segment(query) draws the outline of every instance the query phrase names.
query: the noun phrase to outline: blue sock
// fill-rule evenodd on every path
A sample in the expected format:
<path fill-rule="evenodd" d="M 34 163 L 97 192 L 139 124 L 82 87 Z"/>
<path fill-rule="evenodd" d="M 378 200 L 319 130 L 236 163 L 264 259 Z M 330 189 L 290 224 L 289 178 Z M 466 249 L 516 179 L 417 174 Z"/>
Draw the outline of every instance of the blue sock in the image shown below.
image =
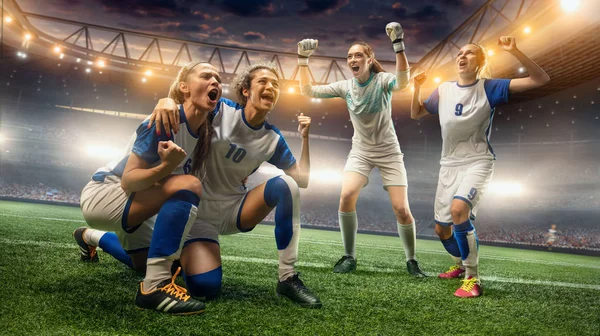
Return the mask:
<path fill-rule="evenodd" d="M 105 252 L 109 254 L 122 263 L 129 267 L 133 269 L 133 265 L 131 257 L 127 253 L 123 248 L 120 243 L 117 236 L 114 232 L 108 232 L 103 235 L 99 241 L 98 246 Z"/>
<path fill-rule="evenodd" d="M 171 267 L 174 260 L 179 259 L 184 241 L 195 220 L 200 199 L 194 192 L 187 190 L 180 190 L 168 199 L 162 206 L 157 216 L 148 254 L 146 273 L 143 283 L 143 288 L 147 291 L 151 291 L 155 289 L 163 282 L 171 277 Z"/>
<path fill-rule="evenodd" d="M 471 220 L 468 220 L 462 223 L 454 225 L 454 234 L 456 238 L 457 244 L 460 251 L 460 254 L 463 261 L 468 257 L 470 252 L 468 243 L 467 238 L 467 233 L 476 230 L 472 224 Z"/>
<path fill-rule="evenodd" d="M 222 279 L 222 265 L 217 268 L 205 273 L 184 276 L 187 289 L 193 297 L 200 299 L 215 299 L 219 294 L 221 289 Z"/>
<path fill-rule="evenodd" d="M 275 237 L 278 250 L 283 250 L 288 246 L 292 238 L 293 232 L 293 224 L 292 220 L 293 210 L 293 199 L 289 188 L 286 182 L 281 177 L 276 177 L 267 181 L 264 192 L 264 199 L 266 204 L 270 207 L 276 207 L 275 218 Z"/>
<path fill-rule="evenodd" d="M 461 252 L 459 248 L 457 240 L 454 231 L 449 239 L 444 240 L 440 238 L 441 241 L 444 247 L 448 253 L 455 257 L 461 257 Z"/>
<path fill-rule="evenodd" d="M 148 258 L 164 257 L 168 257 L 174 254 L 180 253 L 180 246 L 185 237 L 183 237 L 186 230 L 190 228 L 195 218 L 200 199 L 194 192 L 187 190 L 180 190 L 165 202 L 158 213 L 155 223 L 154 231 L 152 235 Z M 192 213 L 194 218 L 190 221 L 190 216 Z M 175 259 L 178 259 L 178 254 Z"/>

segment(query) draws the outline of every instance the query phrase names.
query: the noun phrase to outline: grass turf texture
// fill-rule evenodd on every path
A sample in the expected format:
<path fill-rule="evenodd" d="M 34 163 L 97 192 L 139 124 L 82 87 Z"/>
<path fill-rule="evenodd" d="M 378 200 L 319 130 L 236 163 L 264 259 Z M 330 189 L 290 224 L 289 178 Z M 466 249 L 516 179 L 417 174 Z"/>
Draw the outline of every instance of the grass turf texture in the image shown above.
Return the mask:
<path fill-rule="evenodd" d="M 277 254 L 271 226 L 260 226 L 250 233 L 221 237 L 224 276 L 222 295 L 217 301 L 209 302 L 205 313 L 199 316 L 177 317 L 135 309 L 134 296 L 141 277 L 100 250 L 100 264 L 80 263 L 77 248 L 70 232 L 84 224 L 79 208 L 0 201 L 0 271 L 2 282 L 0 289 L 0 334 L 15 335 L 49 334 L 100 335 L 126 334 L 131 335 L 251 335 L 326 335 L 337 334 L 402 335 L 464 334 L 491 335 L 600 335 L 600 258 L 494 247 L 481 246 L 480 268 L 483 277 L 484 296 L 476 299 L 457 299 L 452 294 L 459 285 L 459 280 L 413 279 L 405 271 L 404 255 L 399 238 L 359 234 L 357 241 L 358 270 L 351 274 L 333 274 L 332 267 L 343 251 L 339 233 L 304 229 L 301 235 L 299 270 L 306 285 L 321 297 L 324 307 L 319 310 L 302 309 L 275 294 L 277 275 Z M 439 242 L 418 240 L 417 255 L 424 270 L 434 276 L 452 264 Z"/>

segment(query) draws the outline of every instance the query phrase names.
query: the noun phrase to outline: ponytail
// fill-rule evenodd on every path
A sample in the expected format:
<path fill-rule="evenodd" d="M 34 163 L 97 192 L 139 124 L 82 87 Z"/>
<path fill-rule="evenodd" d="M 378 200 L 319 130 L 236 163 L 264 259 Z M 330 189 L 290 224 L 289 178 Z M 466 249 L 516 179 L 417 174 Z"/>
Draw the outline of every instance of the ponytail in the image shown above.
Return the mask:
<path fill-rule="evenodd" d="M 476 43 L 471 43 L 474 45 L 478 47 L 477 56 L 479 60 L 477 75 L 477 79 L 490 79 L 491 77 L 491 72 L 490 68 L 489 59 L 484 47 Z"/>

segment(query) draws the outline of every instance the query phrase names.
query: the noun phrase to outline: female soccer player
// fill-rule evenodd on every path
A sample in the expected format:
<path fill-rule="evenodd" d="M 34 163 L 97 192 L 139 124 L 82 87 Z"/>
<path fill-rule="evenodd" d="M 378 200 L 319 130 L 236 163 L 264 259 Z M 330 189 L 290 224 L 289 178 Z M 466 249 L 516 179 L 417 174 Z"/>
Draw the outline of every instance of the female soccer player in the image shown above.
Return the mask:
<path fill-rule="evenodd" d="M 415 77 L 414 84 L 415 88 L 411 108 L 411 118 L 416 119 L 428 114 L 439 114 L 443 144 L 441 156 L 439 178 L 434 208 L 437 233 L 446 249 L 457 263 L 439 277 L 444 278 L 456 278 L 466 271 L 464 283 L 453 295 L 460 297 L 478 297 L 482 292 L 478 271 L 478 243 L 476 233 L 471 221 L 475 219 L 478 206 L 493 173 L 495 156 L 489 142 L 489 138 L 495 107 L 507 102 L 510 93 L 519 92 L 539 87 L 547 83 L 551 79 L 540 67 L 518 49 L 514 37 L 504 36 L 497 41 L 501 48 L 516 57 L 528 71 L 529 77 L 516 79 L 488 79 L 487 68 L 488 63 L 486 51 L 479 44 L 468 44 L 461 48 L 455 60 L 455 67 L 459 77 L 457 82 L 446 82 L 440 85 L 423 104 L 420 99 L 420 89 L 426 78 L 426 74 L 420 74 Z"/>
<path fill-rule="evenodd" d="M 386 73 L 375 57 L 374 52 L 366 42 L 353 43 L 348 52 L 347 63 L 352 72 L 354 78 L 326 85 L 312 86 L 309 77 L 308 58 L 317 49 L 318 40 L 304 39 L 298 43 L 298 62 L 300 69 L 300 84 L 302 96 L 321 98 L 345 98 L 354 130 L 352 148 L 345 165 L 339 209 L 339 222 L 345 254 L 334 266 L 334 273 L 347 273 L 356 269 L 355 239 L 357 231 L 357 222 L 356 205 L 361 189 L 368 184 L 368 177 L 373 167 L 379 167 L 384 187 L 388 192 L 397 221 L 398 232 L 403 241 L 408 271 L 412 276 L 425 277 L 415 258 L 416 233 L 414 219 L 410 210 L 407 195 L 407 178 L 401 150 L 394 128 L 391 116 L 391 101 L 393 91 L 404 89 L 408 85 L 410 69 L 404 52 L 403 31 L 399 23 L 393 22 L 386 25 L 386 32 L 392 42 L 396 55 L 396 75 Z"/>
<path fill-rule="evenodd" d="M 175 275 L 171 280 L 171 267 L 173 260 L 179 259 L 183 243 L 196 217 L 202 189 L 201 181 L 196 176 L 203 176 L 211 138 L 212 128 L 206 117 L 217 105 L 222 91 L 219 74 L 213 66 L 207 63 L 191 63 L 181 69 L 170 90 L 170 96 L 181 104 L 178 108 L 179 118 L 185 126 L 184 131 L 172 136 L 168 129 L 162 131 L 152 126 L 148 128 L 149 119 L 145 120 L 130 139 L 123 157 L 98 170 L 82 191 L 81 208 L 87 224 L 93 229 L 79 228 L 73 234 L 81 250 L 82 260 L 97 261 L 96 246 L 99 246 L 119 260 L 133 268 L 146 272 L 146 277 L 139 287 L 135 302 L 138 307 L 157 310 L 172 314 L 196 314 L 204 311 L 204 303 L 190 297 L 185 289 L 174 284 Z M 98 230 L 115 231 L 108 234 Z M 149 219 L 157 214 L 155 221 Z"/>
<path fill-rule="evenodd" d="M 203 200 L 200 205 L 197 220 L 190 232 L 181 260 L 188 289 L 196 297 L 215 297 L 221 289 L 222 271 L 218 235 L 250 231 L 258 224 L 276 207 L 275 220 L 275 236 L 279 257 L 279 280 L 276 292 L 304 307 L 318 308 L 322 305 L 320 299 L 303 285 L 293 267 L 297 260 L 300 220 L 299 187 L 307 188 L 310 173 L 309 142 L 310 117 L 300 115 L 298 131 L 302 134 L 302 149 L 299 163 L 293 156 L 284 138 L 276 127 L 266 122 L 266 116 L 275 106 L 280 94 L 279 74 L 274 64 L 260 63 L 249 67 L 235 78 L 231 84 L 241 104 L 222 98 L 211 117 L 215 129 L 207 163 L 206 177 L 203 181 Z M 275 177 L 249 191 L 242 181 L 264 162 L 268 162 L 283 170 L 286 175 Z M 174 120 L 174 105 L 170 99 L 161 99 L 153 113 L 157 123 Z"/>

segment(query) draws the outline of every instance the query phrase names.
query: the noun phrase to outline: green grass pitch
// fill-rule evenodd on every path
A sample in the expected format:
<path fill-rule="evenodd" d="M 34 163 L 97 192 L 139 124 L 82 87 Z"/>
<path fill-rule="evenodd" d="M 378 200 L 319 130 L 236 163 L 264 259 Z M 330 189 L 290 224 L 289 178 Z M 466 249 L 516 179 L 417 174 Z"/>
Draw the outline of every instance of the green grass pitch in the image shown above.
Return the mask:
<path fill-rule="evenodd" d="M 423 269 L 433 276 L 426 279 L 413 279 L 405 272 L 404 255 L 399 238 L 368 235 L 359 235 L 357 239 L 358 271 L 352 274 L 332 274 L 332 266 L 341 255 L 342 249 L 339 233 L 304 229 L 301 236 L 299 269 L 306 284 L 321 297 L 324 305 L 320 310 L 302 309 L 275 295 L 277 276 L 277 254 L 271 226 L 261 225 L 250 233 L 221 237 L 224 277 L 221 298 L 207 304 L 207 311 L 202 315 L 177 317 L 136 309 L 133 299 L 141 277 L 100 250 L 100 262 L 96 264 L 81 263 L 78 258 L 78 251 L 70 232 L 84 224 L 79 208 L 0 201 L 0 334 L 7 335 L 359 335 L 600 335 L 600 258 L 484 246 L 480 249 L 480 268 L 483 279 L 484 295 L 476 299 L 459 299 L 452 296 L 460 281 L 439 279 L 434 276 L 449 267 L 451 261 L 439 242 L 418 240 L 417 255 Z"/>

